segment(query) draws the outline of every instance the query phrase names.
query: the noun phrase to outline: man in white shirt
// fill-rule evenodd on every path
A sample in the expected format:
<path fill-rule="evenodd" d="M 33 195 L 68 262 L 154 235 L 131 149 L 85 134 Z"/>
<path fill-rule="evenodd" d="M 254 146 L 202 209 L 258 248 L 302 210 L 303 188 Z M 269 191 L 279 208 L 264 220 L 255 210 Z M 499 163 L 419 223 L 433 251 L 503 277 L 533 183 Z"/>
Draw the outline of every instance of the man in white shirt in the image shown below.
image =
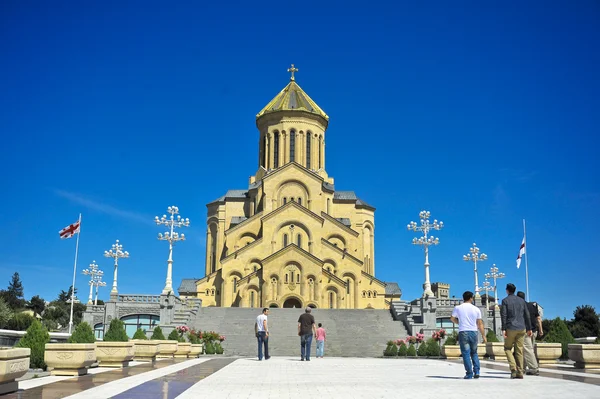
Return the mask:
<path fill-rule="evenodd" d="M 463 304 L 455 307 L 452 313 L 451 320 L 454 323 L 459 325 L 459 342 L 464 365 L 466 372 L 465 379 L 479 378 L 480 370 L 480 363 L 477 351 L 478 340 L 477 333 L 477 329 L 481 333 L 484 343 L 487 342 L 485 334 L 481 311 L 480 309 L 473 305 L 473 293 L 469 291 L 463 292 Z"/>
<path fill-rule="evenodd" d="M 263 357 L 263 344 L 264 346 L 264 356 L 266 361 L 270 358 L 268 348 L 268 340 L 269 334 L 267 318 L 268 319 L 269 309 L 264 307 L 261 315 L 257 316 L 255 324 L 255 333 L 257 338 L 258 344 L 258 358 L 260 362 Z"/>

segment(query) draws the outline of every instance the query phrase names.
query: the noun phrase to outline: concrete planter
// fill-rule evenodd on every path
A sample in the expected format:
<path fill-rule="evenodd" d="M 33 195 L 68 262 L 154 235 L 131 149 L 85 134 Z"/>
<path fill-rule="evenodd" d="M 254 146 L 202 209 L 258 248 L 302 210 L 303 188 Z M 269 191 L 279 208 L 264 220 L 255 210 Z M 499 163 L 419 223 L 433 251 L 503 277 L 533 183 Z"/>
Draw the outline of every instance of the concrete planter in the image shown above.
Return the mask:
<path fill-rule="evenodd" d="M 150 362 L 154 362 L 158 353 L 159 349 L 159 341 L 149 340 L 131 340 L 134 344 L 134 361 Z"/>
<path fill-rule="evenodd" d="M 197 358 L 203 351 L 203 345 L 201 344 L 192 344 L 190 353 L 188 354 L 188 358 Z"/>
<path fill-rule="evenodd" d="M 177 346 L 177 350 L 174 354 L 175 359 L 176 358 L 187 358 L 189 353 L 191 352 L 191 344 L 188 342 L 179 342 Z"/>
<path fill-rule="evenodd" d="M 442 355 L 447 359 L 452 360 L 459 359 L 461 354 L 460 346 L 458 345 L 445 345 L 443 346 L 442 347 Z"/>
<path fill-rule="evenodd" d="M 505 353 L 504 350 L 504 343 L 500 342 L 488 342 L 486 345 L 486 352 L 489 357 L 496 361 L 500 361 L 507 362 L 507 358 Z"/>
<path fill-rule="evenodd" d="M 30 348 L 12 348 L 0 347 L 0 394 L 5 394 L 10 392 L 14 392 L 18 390 L 18 383 L 14 380 L 26 374 L 29 369 L 30 363 Z"/>
<path fill-rule="evenodd" d="M 93 343 L 49 343 L 45 345 L 44 360 L 48 367 L 51 371 L 51 375 L 56 376 L 81 376 L 87 374 L 87 368 L 96 362 L 96 355 L 95 351 L 96 345 Z"/>
<path fill-rule="evenodd" d="M 562 354 L 562 347 L 560 343 L 536 343 L 534 348 L 537 360 L 539 364 L 552 364 L 556 363 Z"/>
<path fill-rule="evenodd" d="M 157 358 L 172 358 L 175 352 L 177 352 L 178 342 L 179 341 L 173 340 L 160 340 L 154 342 L 159 342 L 159 351 L 157 355 Z"/>
<path fill-rule="evenodd" d="M 134 356 L 134 342 L 112 342 L 100 341 L 96 343 L 96 356 L 100 367 L 114 367 L 118 368 L 127 367 Z"/>
<path fill-rule="evenodd" d="M 485 343 L 479 343 L 477 349 L 478 357 L 482 360 L 487 353 L 487 344 Z"/>
<path fill-rule="evenodd" d="M 600 344 L 568 344 L 568 353 L 569 359 L 575 361 L 575 368 L 583 369 L 592 368 L 596 369 L 600 368 Z"/>

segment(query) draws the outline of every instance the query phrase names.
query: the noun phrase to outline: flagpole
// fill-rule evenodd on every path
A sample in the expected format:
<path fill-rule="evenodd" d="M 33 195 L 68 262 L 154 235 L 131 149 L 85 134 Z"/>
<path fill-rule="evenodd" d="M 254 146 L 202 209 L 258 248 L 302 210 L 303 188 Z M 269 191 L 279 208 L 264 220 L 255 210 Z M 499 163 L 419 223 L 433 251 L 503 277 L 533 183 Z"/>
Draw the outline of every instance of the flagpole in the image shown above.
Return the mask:
<path fill-rule="evenodd" d="M 523 219 L 524 236 L 525 252 L 524 254 L 525 256 L 526 279 L 526 291 L 527 299 L 528 303 L 530 301 L 529 297 L 529 293 L 528 272 L 528 250 L 526 236 L 526 224 L 525 219 Z"/>
<path fill-rule="evenodd" d="M 70 312 L 69 327 L 68 331 L 70 335 L 72 331 L 73 321 L 73 317 L 75 294 L 74 295 L 75 287 L 75 283 L 77 266 L 78 252 L 78 248 L 80 235 L 81 225 L 81 212 L 79 218 L 79 231 L 77 234 L 76 246 L 74 266 L 73 272 L 73 276 L 71 292 L 71 303 Z"/>

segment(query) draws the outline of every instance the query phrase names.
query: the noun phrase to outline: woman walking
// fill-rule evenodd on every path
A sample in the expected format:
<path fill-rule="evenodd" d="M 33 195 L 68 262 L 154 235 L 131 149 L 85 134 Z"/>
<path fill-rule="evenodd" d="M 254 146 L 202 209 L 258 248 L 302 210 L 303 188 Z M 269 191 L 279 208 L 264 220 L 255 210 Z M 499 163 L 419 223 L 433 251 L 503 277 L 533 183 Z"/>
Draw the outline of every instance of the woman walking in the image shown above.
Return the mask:
<path fill-rule="evenodd" d="M 316 338 L 317 342 L 316 351 L 316 357 L 319 358 L 323 358 L 324 352 L 324 344 L 326 337 L 326 332 L 324 328 L 322 327 L 322 323 L 318 323 L 318 327 L 316 331 Z"/>

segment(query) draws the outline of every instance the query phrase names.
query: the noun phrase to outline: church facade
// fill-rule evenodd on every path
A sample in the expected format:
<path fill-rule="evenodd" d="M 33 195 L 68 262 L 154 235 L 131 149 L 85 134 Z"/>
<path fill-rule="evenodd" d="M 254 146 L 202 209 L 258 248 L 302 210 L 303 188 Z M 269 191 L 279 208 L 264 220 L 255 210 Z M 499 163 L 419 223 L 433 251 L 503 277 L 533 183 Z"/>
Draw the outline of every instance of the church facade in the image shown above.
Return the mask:
<path fill-rule="evenodd" d="M 178 290 L 180 296 L 200 298 L 203 306 L 240 307 L 305 307 L 343 309 L 388 308 L 392 299 L 399 299 L 401 294 L 398 284 L 380 281 L 375 276 L 374 234 L 375 230 L 374 207 L 357 197 L 353 191 L 336 191 L 333 177 L 328 176 L 325 165 L 325 143 L 329 117 L 297 84 L 294 77 L 296 70 L 292 64 L 292 77 L 286 87 L 256 115 L 258 133 L 258 171 L 251 177 L 247 189 L 231 190 L 208 205 L 205 268 L 205 277 L 198 279 L 184 279 Z"/>

